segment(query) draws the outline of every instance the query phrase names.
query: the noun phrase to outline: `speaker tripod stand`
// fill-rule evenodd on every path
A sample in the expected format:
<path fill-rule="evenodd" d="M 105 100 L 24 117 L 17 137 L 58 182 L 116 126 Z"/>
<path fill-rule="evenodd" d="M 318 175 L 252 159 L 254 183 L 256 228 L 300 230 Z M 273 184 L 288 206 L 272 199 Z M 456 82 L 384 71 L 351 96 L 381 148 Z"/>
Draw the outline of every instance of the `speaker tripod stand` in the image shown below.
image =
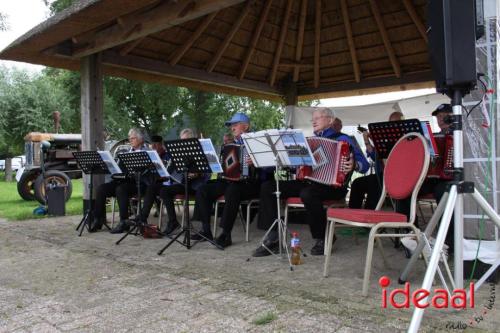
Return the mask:
<path fill-rule="evenodd" d="M 446 200 L 441 201 L 437 211 L 442 213 L 441 222 L 429 263 L 423 280 L 422 289 L 430 291 L 438 266 L 440 256 L 443 248 L 446 235 L 452 219 L 452 214 L 454 214 L 454 278 L 455 289 L 463 289 L 463 233 L 464 195 L 467 194 L 481 207 L 489 218 L 500 228 L 500 217 L 482 196 L 474 187 L 474 182 L 465 182 L 463 171 L 463 143 L 462 120 L 462 98 L 465 92 L 460 89 L 451 89 L 453 116 L 451 116 L 451 127 L 453 131 L 453 145 L 454 151 L 453 155 L 454 175 L 454 180 L 450 184 L 447 195 L 445 194 Z M 412 333 L 416 333 L 420 326 L 425 309 L 417 307 L 414 310 L 408 332 Z M 419 246 L 413 255 L 400 280 L 405 280 L 408 273 L 424 246 Z M 482 283 L 492 274 L 499 265 L 500 261 L 497 259 L 496 263 L 491 267 L 479 281 Z M 475 291 L 479 288 L 481 284 L 477 283 L 475 287 Z M 421 300 L 421 303 L 425 303 L 428 297 Z"/>

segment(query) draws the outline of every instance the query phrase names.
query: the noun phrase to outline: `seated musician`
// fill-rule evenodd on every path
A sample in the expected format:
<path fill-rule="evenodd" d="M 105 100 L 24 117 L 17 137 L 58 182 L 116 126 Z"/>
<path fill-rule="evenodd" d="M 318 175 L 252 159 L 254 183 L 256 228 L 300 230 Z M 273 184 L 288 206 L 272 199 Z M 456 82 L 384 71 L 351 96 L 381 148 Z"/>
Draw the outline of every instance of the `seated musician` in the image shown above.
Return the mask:
<path fill-rule="evenodd" d="M 167 181 L 158 183 L 154 183 L 149 186 L 148 187 L 144 196 L 144 200 L 142 209 L 139 218 L 142 223 L 147 224 L 147 219 L 150 213 L 152 207 L 158 195 L 166 208 L 167 214 L 167 223 L 162 226 L 161 232 L 165 234 L 169 234 L 175 231 L 180 225 L 177 220 L 175 209 L 174 200 L 176 195 L 185 193 L 184 184 L 177 181 L 182 181 L 182 175 L 177 175 L 180 177 L 174 177 L 178 180 L 171 179 Z M 189 175 L 190 180 L 189 185 L 189 190 L 190 194 L 194 194 L 198 188 L 206 182 L 208 175 L 193 175 Z M 187 139 L 195 137 L 193 130 L 187 127 L 180 132 L 180 139 Z M 169 167 L 168 170 L 171 174 L 176 173 L 173 169 Z M 168 160 L 170 159 L 167 155 L 164 160 Z"/>
<path fill-rule="evenodd" d="M 282 199 L 293 197 L 300 197 L 304 204 L 306 211 L 306 220 L 310 227 L 311 233 L 316 242 L 314 246 L 311 250 L 311 255 L 323 255 L 324 251 L 324 242 L 326 223 L 326 212 L 323 206 L 323 200 L 339 200 L 345 198 L 347 191 L 347 183 L 342 187 L 336 188 L 332 186 L 318 183 L 312 181 L 292 180 L 290 181 L 280 181 L 279 185 Z M 343 171 L 349 173 L 355 170 L 359 172 L 364 173 L 369 169 L 369 164 L 361 151 L 352 142 L 350 137 L 344 134 L 335 132 L 332 127 L 335 117 L 333 110 L 329 108 L 323 108 L 313 112 L 312 119 L 312 123 L 314 135 L 334 140 L 348 142 L 352 152 L 349 159 L 342 166 Z M 277 217 L 276 197 L 275 196 L 276 187 L 274 181 L 269 181 L 262 184 L 260 195 L 258 226 L 259 229 L 266 230 L 271 227 L 272 223 Z M 278 252 L 278 233 L 277 229 L 270 231 L 264 243 L 268 249 Z M 270 255 L 271 253 L 261 246 L 254 251 L 253 256 L 258 257 Z"/>
<path fill-rule="evenodd" d="M 419 196 L 428 194 L 432 194 L 438 205 L 446 190 L 448 181 L 449 180 L 437 178 L 426 178 L 419 192 Z M 446 117 L 453 114 L 452 105 L 444 103 L 440 105 L 432 112 L 432 116 L 436 117 L 440 130 L 439 134 L 448 135 L 452 134 L 449 123 L 445 122 Z M 453 255 L 454 237 L 454 224 L 450 223 L 447 235 L 446 236 L 445 243 L 449 246 L 448 252 Z M 399 201 L 397 211 L 404 214 L 409 215 L 410 213 L 410 199 L 407 199 Z"/>
<path fill-rule="evenodd" d="M 340 118 L 336 117 L 332 126 L 333 130 L 337 133 L 341 133 L 343 126 L 342 120 Z"/>
<path fill-rule="evenodd" d="M 239 208 L 241 201 L 258 197 L 260 186 L 259 175 L 255 173 L 256 177 L 252 177 L 238 181 L 234 181 L 226 179 L 219 179 L 201 186 L 196 193 L 196 200 L 193 220 L 197 220 L 202 222 L 202 229 L 201 234 L 208 239 L 212 240 L 213 236 L 210 227 L 210 220 L 214 203 L 221 196 L 225 196 L 225 204 L 222 212 L 221 223 L 222 230 L 221 234 L 217 237 L 216 242 L 220 247 L 227 247 L 232 245 L 231 233 Z M 250 127 L 250 119 L 243 113 L 236 113 L 225 125 L 230 128 L 234 139 L 233 143 L 242 145 L 243 141 L 241 135 L 249 131 Z M 193 235 L 193 240 L 202 240 L 204 239 L 197 234 Z"/>
<path fill-rule="evenodd" d="M 375 164 L 375 173 L 365 176 L 357 178 L 352 182 L 349 200 L 349 208 L 355 208 L 353 209 L 363 208 L 363 201 L 365 201 L 364 208 L 367 209 L 375 209 L 382 191 L 383 164 L 376 157 L 375 147 L 371 144 L 368 131 L 366 129 L 362 132 L 366 148 L 366 154 Z M 389 116 L 389 121 L 398 121 L 404 119 L 404 115 L 399 111 L 395 111 Z"/>
<path fill-rule="evenodd" d="M 113 180 L 110 182 L 102 184 L 98 187 L 95 201 L 94 220 L 91 226 L 91 231 L 96 231 L 102 227 L 106 217 L 105 203 L 107 197 L 115 196 L 118 201 L 120 221 L 110 232 L 114 234 L 129 231 L 129 226 L 127 222 L 129 215 L 129 199 L 138 191 L 134 179 L 130 178 L 126 178 L 121 180 Z M 128 135 L 129 142 L 131 146 L 129 152 L 149 150 L 149 149 L 144 142 L 144 135 L 141 129 L 133 128 L 129 130 Z"/>

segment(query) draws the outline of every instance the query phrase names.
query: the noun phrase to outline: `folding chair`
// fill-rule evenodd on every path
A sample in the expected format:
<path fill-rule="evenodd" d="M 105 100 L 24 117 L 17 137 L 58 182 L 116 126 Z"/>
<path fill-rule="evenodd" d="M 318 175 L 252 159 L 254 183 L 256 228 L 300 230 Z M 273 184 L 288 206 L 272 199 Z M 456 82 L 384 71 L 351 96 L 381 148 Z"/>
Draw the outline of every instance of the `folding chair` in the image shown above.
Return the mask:
<path fill-rule="evenodd" d="M 245 238 L 246 242 L 249 242 L 249 230 L 251 211 L 252 208 L 258 208 L 259 199 L 252 199 L 250 200 L 241 201 L 239 209 L 239 213 L 243 226 L 245 230 Z M 219 206 L 225 203 L 225 199 L 223 195 L 216 200 L 214 212 L 214 218 L 213 235 L 216 236 L 217 224 L 217 219 Z M 246 220 L 243 217 L 242 205 L 246 205 Z"/>
<path fill-rule="evenodd" d="M 174 198 L 174 203 L 181 211 L 182 220 L 181 221 L 181 226 L 184 227 L 185 218 L 184 209 L 185 194 L 176 194 Z M 161 231 L 163 212 L 163 202 L 164 201 L 160 200 L 160 209 L 158 219 L 158 227 Z M 195 200 L 195 196 L 194 195 L 190 195 L 188 199 L 188 203 Z"/>
<path fill-rule="evenodd" d="M 409 133 L 400 138 L 392 150 L 387 160 L 385 169 L 382 194 L 375 210 L 361 209 L 343 209 L 329 208 L 327 212 L 327 227 L 326 231 L 327 237 L 326 255 L 323 276 L 328 277 L 328 272 L 335 225 L 337 223 L 357 227 L 370 228 L 366 259 L 362 294 L 367 297 L 372 260 L 375 239 L 386 264 L 380 239 L 381 237 L 391 237 L 398 238 L 415 235 L 420 242 L 420 230 L 414 226 L 416 211 L 416 202 L 418 193 L 426 175 L 429 164 L 429 154 L 426 140 L 419 133 Z M 385 198 L 387 194 L 394 199 L 405 199 L 411 195 L 410 220 L 408 221 L 406 215 L 394 212 L 381 211 Z M 414 233 L 379 233 L 379 230 L 384 228 L 394 228 L 411 229 Z"/>

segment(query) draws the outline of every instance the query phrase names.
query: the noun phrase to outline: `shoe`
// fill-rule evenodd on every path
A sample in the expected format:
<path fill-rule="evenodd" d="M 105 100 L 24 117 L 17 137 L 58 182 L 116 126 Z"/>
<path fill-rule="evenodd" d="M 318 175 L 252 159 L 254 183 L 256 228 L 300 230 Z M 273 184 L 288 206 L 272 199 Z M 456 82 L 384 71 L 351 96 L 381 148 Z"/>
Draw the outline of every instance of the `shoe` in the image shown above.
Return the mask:
<path fill-rule="evenodd" d="M 231 234 L 222 233 L 216 238 L 215 243 L 220 246 L 224 248 L 225 248 L 232 245 L 232 243 Z"/>
<path fill-rule="evenodd" d="M 325 243 L 323 239 L 319 239 L 316 243 L 311 250 L 311 255 L 324 255 L 325 251 Z M 336 235 L 334 235 L 332 245 L 332 251 L 330 252 L 333 252 L 333 244 L 335 243 L 336 239 Z"/>
<path fill-rule="evenodd" d="M 207 240 L 207 239 L 212 241 L 213 240 L 213 236 L 211 232 L 205 232 L 201 231 L 201 232 L 191 235 L 191 240 L 198 241 L 202 242 Z"/>
<path fill-rule="evenodd" d="M 90 227 L 89 231 L 92 232 L 97 232 L 97 231 L 102 229 L 104 223 L 102 218 L 94 218 L 90 225 Z"/>
<path fill-rule="evenodd" d="M 171 234 L 176 230 L 182 226 L 176 221 L 172 221 L 174 222 L 169 221 L 166 225 L 166 229 L 165 227 L 163 231 L 162 229 L 162 233 L 166 235 L 170 235 Z"/>
<path fill-rule="evenodd" d="M 110 232 L 112 234 L 118 234 L 123 233 L 129 231 L 130 227 L 130 226 L 127 221 L 128 220 L 120 220 L 119 224 L 113 228 Z"/>
<path fill-rule="evenodd" d="M 265 240 L 263 245 L 259 246 L 252 254 L 253 257 L 261 257 L 268 256 L 272 254 L 276 254 L 279 253 L 279 241 L 277 240 L 272 241 L 266 240 Z"/>

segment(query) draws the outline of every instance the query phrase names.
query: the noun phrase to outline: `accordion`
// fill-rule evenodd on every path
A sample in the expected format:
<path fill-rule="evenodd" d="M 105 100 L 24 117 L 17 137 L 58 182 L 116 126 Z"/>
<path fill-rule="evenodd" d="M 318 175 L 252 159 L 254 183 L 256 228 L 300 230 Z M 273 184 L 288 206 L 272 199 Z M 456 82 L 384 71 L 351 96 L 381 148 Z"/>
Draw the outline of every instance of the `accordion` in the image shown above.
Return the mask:
<path fill-rule="evenodd" d="M 251 176 L 247 160 L 249 156 L 244 145 L 234 144 L 227 144 L 221 147 L 221 160 L 223 172 L 221 178 L 233 181 L 239 181 L 247 179 Z"/>
<path fill-rule="evenodd" d="M 344 141 L 334 141 L 330 139 L 319 137 L 308 137 L 307 140 L 316 162 L 316 166 L 302 166 L 298 168 L 296 180 L 308 180 L 319 183 L 336 187 L 342 187 L 348 179 L 348 173 L 342 171 L 342 164 L 350 158 L 350 148 L 348 143 Z"/>
<path fill-rule="evenodd" d="M 438 178 L 448 180 L 453 179 L 453 135 L 448 135 L 434 134 L 434 139 L 436 143 L 437 151 L 437 155 L 431 159 L 431 160 L 427 175 L 428 178 Z"/>

